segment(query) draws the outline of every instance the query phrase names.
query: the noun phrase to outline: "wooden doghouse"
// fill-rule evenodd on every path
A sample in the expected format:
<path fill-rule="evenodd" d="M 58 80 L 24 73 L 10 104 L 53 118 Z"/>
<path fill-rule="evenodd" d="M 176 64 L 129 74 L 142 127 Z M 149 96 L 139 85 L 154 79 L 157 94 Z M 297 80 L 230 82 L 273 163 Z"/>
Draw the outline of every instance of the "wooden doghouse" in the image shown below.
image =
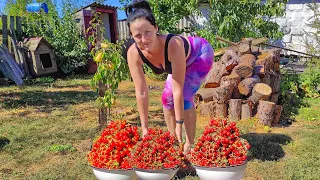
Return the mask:
<path fill-rule="evenodd" d="M 57 72 L 58 71 L 57 66 L 57 64 L 54 55 L 53 48 L 45 39 L 41 37 L 36 37 L 38 38 L 29 38 L 24 41 L 24 45 L 27 49 L 27 53 L 26 54 L 28 65 L 30 72 L 33 76 L 39 76 Z"/>

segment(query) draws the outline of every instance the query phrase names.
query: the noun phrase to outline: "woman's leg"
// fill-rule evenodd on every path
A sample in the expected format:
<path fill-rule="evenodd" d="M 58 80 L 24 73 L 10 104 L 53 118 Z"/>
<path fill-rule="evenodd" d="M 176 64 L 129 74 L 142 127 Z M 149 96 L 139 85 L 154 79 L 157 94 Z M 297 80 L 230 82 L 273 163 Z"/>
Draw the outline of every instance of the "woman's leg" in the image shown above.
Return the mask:
<path fill-rule="evenodd" d="M 187 154 L 190 150 L 191 147 L 194 143 L 195 136 L 196 130 L 196 112 L 195 107 L 193 107 L 189 109 L 184 111 L 184 122 L 185 126 L 186 140 L 184 147 L 184 154 Z"/>
<path fill-rule="evenodd" d="M 167 127 L 169 132 L 173 135 L 175 135 L 175 116 L 174 109 L 168 109 L 164 107 L 163 108 L 164 116 Z"/>

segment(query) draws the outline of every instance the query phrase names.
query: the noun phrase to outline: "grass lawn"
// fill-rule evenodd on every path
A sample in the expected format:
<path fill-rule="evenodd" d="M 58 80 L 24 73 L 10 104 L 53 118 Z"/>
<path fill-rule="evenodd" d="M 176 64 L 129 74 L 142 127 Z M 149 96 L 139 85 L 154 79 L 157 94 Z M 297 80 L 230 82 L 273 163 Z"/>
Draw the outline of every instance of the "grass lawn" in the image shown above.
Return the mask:
<path fill-rule="evenodd" d="M 86 161 L 86 154 L 90 149 L 91 142 L 101 132 L 98 128 L 98 111 L 95 105 L 96 93 L 91 90 L 89 86 L 91 76 L 74 76 L 64 79 L 59 79 L 52 83 L 47 83 L 28 85 L 21 89 L 15 86 L 5 87 L 0 87 L 0 179 L 96 179 Z M 320 179 L 320 155 L 319 151 L 320 143 L 320 98 L 317 99 L 305 99 L 302 107 L 296 112 L 293 123 L 285 127 L 278 127 L 266 128 L 257 124 L 255 119 L 244 121 L 238 123 L 244 138 L 248 140 L 252 147 L 250 158 L 244 179 L 248 180 L 265 179 Z M 116 106 L 112 110 L 115 117 L 128 119 L 131 123 L 139 125 L 139 118 L 136 105 L 133 82 L 127 81 L 120 84 Z M 150 92 L 150 126 L 160 126 L 165 127 L 161 104 L 161 97 L 163 82 L 148 81 Z M 210 118 L 198 116 L 197 137 L 202 131 Z M 200 178 L 192 175 L 182 175 L 174 179 L 182 179 L 195 180 Z"/>

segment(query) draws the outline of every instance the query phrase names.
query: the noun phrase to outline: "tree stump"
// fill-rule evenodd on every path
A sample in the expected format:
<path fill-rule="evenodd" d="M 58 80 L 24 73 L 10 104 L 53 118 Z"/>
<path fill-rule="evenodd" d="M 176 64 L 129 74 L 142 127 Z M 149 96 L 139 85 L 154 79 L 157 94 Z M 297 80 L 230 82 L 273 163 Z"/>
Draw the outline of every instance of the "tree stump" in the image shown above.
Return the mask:
<path fill-rule="evenodd" d="M 267 126 L 270 126 L 272 122 L 274 117 L 275 103 L 269 101 L 265 101 L 261 100 L 260 99 L 256 115 L 259 120 L 260 123 Z"/>
<path fill-rule="evenodd" d="M 241 117 L 242 100 L 243 99 L 230 99 L 229 101 L 228 116 L 229 120 L 234 121 L 239 121 Z"/>
<path fill-rule="evenodd" d="M 221 58 L 220 60 L 223 65 L 224 63 L 224 66 L 227 71 L 231 71 L 239 62 L 240 59 L 236 52 L 233 50 L 227 50 Z"/>
<path fill-rule="evenodd" d="M 213 63 L 212 67 L 209 72 L 205 79 L 204 84 L 205 84 L 204 87 L 207 88 L 215 88 L 220 86 L 220 81 L 223 76 L 229 75 L 229 72 L 224 68 L 226 68 L 224 64 L 220 61 Z"/>
<path fill-rule="evenodd" d="M 246 78 L 239 83 L 238 86 L 239 91 L 241 94 L 246 96 L 250 94 L 252 89 L 253 88 L 255 84 L 260 82 L 260 79 L 258 75 L 253 75 L 252 77 L 248 78 Z"/>
<path fill-rule="evenodd" d="M 203 103 L 199 105 L 200 109 L 200 114 L 204 116 L 210 116 L 210 118 L 214 117 L 215 115 L 215 106 L 214 102 L 210 101 L 212 102 L 209 102 Z"/>
<path fill-rule="evenodd" d="M 261 82 L 266 84 L 270 86 L 271 86 L 272 82 L 271 84 L 271 78 L 270 74 L 266 74 L 264 77 L 264 78 L 261 79 Z"/>
<path fill-rule="evenodd" d="M 218 118 L 226 118 L 227 116 L 227 104 L 225 103 L 216 103 L 215 106 L 215 117 Z"/>
<path fill-rule="evenodd" d="M 242 104 L 241 109 L 241 119 L 244 120 L 250 119 L 252 116 L 252 107 L 247 104 Z"/>
<path fill-rule="evenodd" d="M 260 100 L 267 100 L 270 96 L 272 92 L 272 90 L 270 86 L 266 84 L 262 83 L 258 83 L 256 84 L 255 84 L 252 91 L 252 95 L 247 99 L 250 101 L 251 101 L 251 103 L 255 104 Z"/>
<path fill-rule="evenodd" d="M 273 119 L 272 124 L 278 124 L 281 116 L 281 113 L 283 109 L 281 105 L 275 105 L 274 115 L 272 116 L 274 116 Z"/>

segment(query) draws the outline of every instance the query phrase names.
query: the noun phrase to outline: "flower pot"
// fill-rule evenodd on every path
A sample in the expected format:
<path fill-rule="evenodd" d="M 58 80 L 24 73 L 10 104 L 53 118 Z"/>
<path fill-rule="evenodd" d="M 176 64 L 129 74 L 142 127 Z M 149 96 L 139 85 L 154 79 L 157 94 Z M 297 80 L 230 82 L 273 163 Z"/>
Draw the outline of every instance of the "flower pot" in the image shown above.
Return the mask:
<path fill-rule="evenodd" d="M 219 167 L 212 167 L 194 166 L 198 175 L 201 180 L 238 180 L 242 179 L 243 175 L 244 175 L 247 164 L 247 162 L 243 164 L 235 166 Z"/>
<path fill-rule="evenodd" d="M 179 169 L 179 167 L 175 167 L 177 168 L 169 169 L 154 170 L 144 169 L 135 169 L 135 172 L 137 176 L 140 180 L 168 180 L 172 179 Z"/>
<path fill-rule="evenodd" d="M 113 170 L 98 168 L 91 166 L 93 170 L 94 175 L 100 180 L 136 180 L 137 178 L 137 177 L 134 170 L 133 169 L 125 170 L 120 170 L 122 169 L 117 170 Z"/>

